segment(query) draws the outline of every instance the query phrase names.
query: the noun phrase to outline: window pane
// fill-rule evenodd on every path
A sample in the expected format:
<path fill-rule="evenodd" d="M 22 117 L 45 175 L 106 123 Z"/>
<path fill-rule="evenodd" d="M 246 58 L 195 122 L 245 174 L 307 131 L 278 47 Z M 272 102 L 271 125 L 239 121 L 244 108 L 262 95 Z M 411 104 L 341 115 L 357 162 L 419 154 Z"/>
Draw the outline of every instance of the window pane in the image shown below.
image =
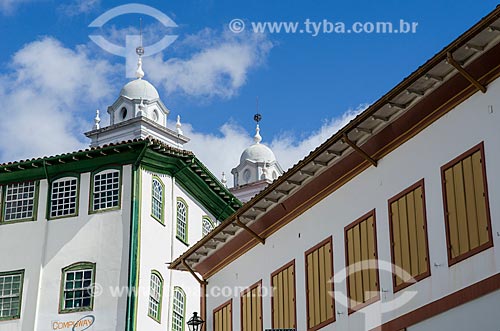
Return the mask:
<path fill-rule="evenodd" d="M 91 269 L 86 268 L 86 269 L 67 271 L 65 273 L 64 294 L 64 298 L 63 309 L 72 309 L 91 308 L 92 300 L 92 292 L 88 289 L 92 287 L 92 278 L 94 270 L 93 268 Z"/>
<path fill-rule="evenodd" d="M 187 209 L 185 205 L 182 201 L 177 201 L 177 237 L 185 242 L 187 241 Z"/>
<path fill-rule="evenodd" d="M 112 171 L 107 171 L 94 175 L 94 183 L 93 206 L 94 211 L 102 209 L 117 207 L 119 204 L 119 193 L 120 171 L 116 170 L 110 170 Z"/>
<path fill-rule="evenodd" d="M 182 289 L 178 288 L 175 288 L 174 291 L 173 306 L 172 310 L 173 312 L 172 331 L 181 331 L 183 330 L 185 311 L 184 312 L 185 306 L 185 295 Z"/>
<path fill-rule="evenodd" d="M 15 220 L 28 219 L 33 217 L 34 209 L 35 187 L 35 182 L 31 181 L 31 182 L 16 183 L 7 185 L 6 190 L 4 208 L 4 221 L 11 221 Z"/>
<path fill-rule="evenodd" d="M 76 215 L 77 190 L 78 191 L 77 178 L 64 178 L 59 180 L 52 183 L 51 204 L 50 217 L 57 217 L 71 215 Z"/>
<path fill-rule="evenodd" d="M 21 291 L 23 279 L 22 273 L 18 272 L 18 273 L 0 275 L 0 318 L 15 318 L 19 317 L 20 309 L 21 297 L 20 297 L 22 290 Z"/>

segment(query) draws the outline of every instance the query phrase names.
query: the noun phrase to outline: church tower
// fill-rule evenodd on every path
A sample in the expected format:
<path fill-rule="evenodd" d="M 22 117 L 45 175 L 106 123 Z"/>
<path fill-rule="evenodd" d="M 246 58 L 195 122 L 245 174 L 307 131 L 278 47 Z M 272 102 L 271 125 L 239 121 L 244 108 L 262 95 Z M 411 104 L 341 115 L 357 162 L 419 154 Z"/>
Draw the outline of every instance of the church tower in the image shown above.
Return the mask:
<path fill-rule="evenodd" d="M 230 189 L 230 192 L 243 202 L 246 202 L 283 174 L 283 170 L 277 160 L 272 150 L 268 147 L 260 142 L 263 140 L 261 139 L 259 123 L 261 119 L 261 114 L 257 114 L 253 117 L 257 123 L 256 128 L 256 133 L 254 137 L 254 144 L 246 148 L 243 152 L 240 158 L 240 162 L 238 166 L 232 169 L 234 183 L 234 187 Z"/>
<path fill-rule="evenodd" d="M 176 132 L 167 128 L 167 121 L 170 110 L 165 106 L 161 100 L 158 92 L 154 86 L 143 78 L 144 74 L 142 67 L 142 47 L 138 47 L 137 52 L 139 56 L 136 74 L 136 79 L 128 83 L 123 87 L 117 100 L 109 107 L 107 111 L 110 117 L 110 122 L 109 126 L 101 128 L 100 123 L 99 111 L 96 112 L 95 123 L 92 131 L 86 132 L 85 135 L 91 139 L 91 147 L 96 147 L 118 142 L 149 137 L 154 138 L 170 146 L 183 149 L 183 145 L 190 140 L 183 135 L 181 128 L 180 117 L 177 117 Z"/>

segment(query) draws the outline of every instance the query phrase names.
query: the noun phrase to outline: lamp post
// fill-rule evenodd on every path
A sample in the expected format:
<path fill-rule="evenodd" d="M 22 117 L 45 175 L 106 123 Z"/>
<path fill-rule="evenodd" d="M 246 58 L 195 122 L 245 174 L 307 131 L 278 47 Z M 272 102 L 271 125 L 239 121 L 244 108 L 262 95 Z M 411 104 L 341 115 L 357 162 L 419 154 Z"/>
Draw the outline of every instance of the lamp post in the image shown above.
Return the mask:
<path fill-rule="evenodd" d="M 192 317 L 188 320 L 187 324 L 189 329 L 189 331 L 200 331 L 205 321 L 203 320 L 199 317 L 197 312 L 194 312 Z"/>

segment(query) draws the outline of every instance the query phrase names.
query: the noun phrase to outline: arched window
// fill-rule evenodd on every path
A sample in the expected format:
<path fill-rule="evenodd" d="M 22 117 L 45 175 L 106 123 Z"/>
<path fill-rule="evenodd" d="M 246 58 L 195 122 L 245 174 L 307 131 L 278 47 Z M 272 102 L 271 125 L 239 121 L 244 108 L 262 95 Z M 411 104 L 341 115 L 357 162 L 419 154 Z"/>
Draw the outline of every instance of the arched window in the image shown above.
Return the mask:
<path fill-rule="evenodd" d="M 152 185 L 152 201 L 151 210 L 152 216 L 162 223 L 163 225 L 164 221 L 163 212 L 164 206 L 163 208 L 164 194 L 164 188 L 159 178 L 153 178 Z"/>
<path fill-rule="evenodd" d="M 185 312 L 186 296 L 184 291 L 179 287 L 175 287 L 174 290 L 173 302 L 172 313 L 173 311 L 172 318 L 172 331 L 183 331 L 185 323 Z"/>
<path fill-rule="evenodd" d="M 178 198 L 177 203 L 177 221 L 176 234 L 177 238 L 187 244 L 187 228 L 188 212 L 186 204 L 182 199 Z"/>
<path fill-rule="evenodd" d="M 67 267 L 62 270 L 61 288 L 63 292 L 60 298 L 60 313 L 65 313 L 77 311 L 89 311 L 93 309 L 93 293 L 95 278 L 96 263 L 88 262 L 78 262 Z"/>
<path fill-rule="evenodd" d="M 151 274 L 150 285 L 150 291 L 148 311 L 148 315 L 160 323 L 161 317 L 161 308 L 163 285 L 163 279 L 161 275 L 157 270 L 153 270 Z"/>
<path fill-rule="evenodd" d="M 109 169 L 97 173 L 93 175 L 92 190 L 93 190 L 92 201 L 92 211 L 95 211 L 107 209 L 114 209 L 120 206 L 120 170 L 114 169 Z"/>
<path fill-rule="evenodd" d="M 211 232 L 215 227 L 214 223 L 212 221 L 209 217 L 206 216 L 202 218 L 202 235 L 204 236 Z"/>

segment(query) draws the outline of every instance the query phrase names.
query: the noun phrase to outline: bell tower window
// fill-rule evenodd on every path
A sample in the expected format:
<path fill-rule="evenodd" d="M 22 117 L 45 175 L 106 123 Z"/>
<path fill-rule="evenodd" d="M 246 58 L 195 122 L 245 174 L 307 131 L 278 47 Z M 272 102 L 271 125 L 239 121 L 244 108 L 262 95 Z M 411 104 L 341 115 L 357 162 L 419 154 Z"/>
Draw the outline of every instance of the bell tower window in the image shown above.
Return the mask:
<path fill-rule="evenodd" d="M 120 116 L 123 121 L 127 116 L 127 108 L 123 107 L 120 112 Z"/>

